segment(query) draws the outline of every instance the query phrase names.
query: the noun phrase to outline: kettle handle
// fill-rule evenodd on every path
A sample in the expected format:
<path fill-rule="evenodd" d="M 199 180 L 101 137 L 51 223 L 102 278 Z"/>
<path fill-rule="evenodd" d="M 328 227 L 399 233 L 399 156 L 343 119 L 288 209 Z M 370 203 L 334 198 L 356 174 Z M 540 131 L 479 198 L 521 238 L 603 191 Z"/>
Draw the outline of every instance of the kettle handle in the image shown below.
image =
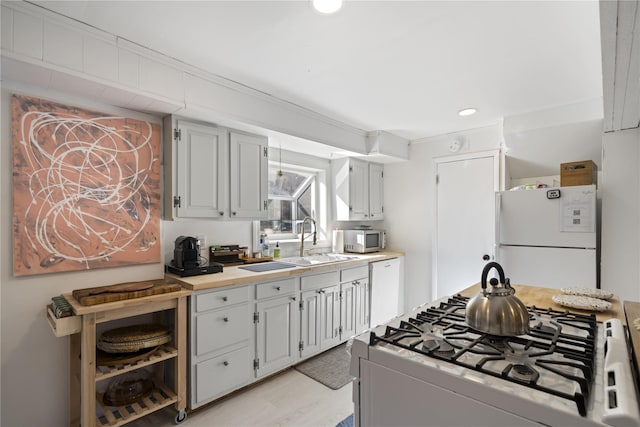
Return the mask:
<path fill-rule="evenodd" d="M 502 267 L 496 262 L 488 262 L 483 269 L 481 277 L 481 284 L 484 297 L 487 295 L 487 287 L 486 283 L 489 271 L 494 268 L 496 269 L 500 278 L 500 283 L 505 284 L 506 280 L 504 271 Z M 495 282 L 491 282 L 492 286 L 497 286 L 497 283 L 493 284 Z M 496 280 L 494 277 L 492 280 Z"/>

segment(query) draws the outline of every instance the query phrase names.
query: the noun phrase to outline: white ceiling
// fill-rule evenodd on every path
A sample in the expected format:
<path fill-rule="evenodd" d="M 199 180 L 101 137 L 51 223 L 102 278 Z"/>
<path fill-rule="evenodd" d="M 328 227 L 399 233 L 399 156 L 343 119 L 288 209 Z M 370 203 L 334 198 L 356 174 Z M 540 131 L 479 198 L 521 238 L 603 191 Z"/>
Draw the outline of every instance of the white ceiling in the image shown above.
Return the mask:
<path fill-rule="evenodd" d="M 366 131 L 384 130 L 411 140 L 494 124 L 505 117 L 602 97 L 602 82 L 598 1 L 348 1 L 337 14 L 329 16 L 314 12 L 308 0 L 294 1 L 34 1 L 39 5 L 221 76 L 315 111 Z M 478 114 L 465 118 L 457 117 L 457 110 L 470 106 L 478 108 Z"/>

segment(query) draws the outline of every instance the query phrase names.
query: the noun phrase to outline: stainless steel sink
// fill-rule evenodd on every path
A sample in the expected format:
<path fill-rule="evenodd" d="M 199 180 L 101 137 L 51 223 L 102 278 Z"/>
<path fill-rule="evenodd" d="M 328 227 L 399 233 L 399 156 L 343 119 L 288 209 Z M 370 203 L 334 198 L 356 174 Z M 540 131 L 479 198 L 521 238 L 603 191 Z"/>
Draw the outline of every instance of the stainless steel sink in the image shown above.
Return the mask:
<path fill-rule="evenodd" d="M 350 260 L 356 258 L 347 256 L 332 254 L 320 254 L 316 255 L 311 255 L 300 257 L 301 256 L 281 258 L 277 262 L 292 264 L 298 266 L 306 266 L 323 264 L 332 263 Z"/>

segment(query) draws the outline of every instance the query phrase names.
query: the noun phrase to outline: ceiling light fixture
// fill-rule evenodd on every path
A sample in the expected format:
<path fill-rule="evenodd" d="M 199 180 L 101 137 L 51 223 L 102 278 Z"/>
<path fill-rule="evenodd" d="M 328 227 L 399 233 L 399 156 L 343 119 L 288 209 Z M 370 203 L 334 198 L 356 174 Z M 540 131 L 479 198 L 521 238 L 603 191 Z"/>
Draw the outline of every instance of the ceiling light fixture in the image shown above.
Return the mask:
<path fill-rule="evenodd" d="M 312 0 L 313 7 L 319 12 L 325 14 L 331 14 L 337 12 L 342 6 L 343 0 Z"/>
<path fill-rule="evenodd" d="M 460 110 L 458 113 L 458 115 L 462 117 L 467 116 L 469 116 L 474 114 L 478 111 L 477 110 L 476 108 L 467 108 Z"/>

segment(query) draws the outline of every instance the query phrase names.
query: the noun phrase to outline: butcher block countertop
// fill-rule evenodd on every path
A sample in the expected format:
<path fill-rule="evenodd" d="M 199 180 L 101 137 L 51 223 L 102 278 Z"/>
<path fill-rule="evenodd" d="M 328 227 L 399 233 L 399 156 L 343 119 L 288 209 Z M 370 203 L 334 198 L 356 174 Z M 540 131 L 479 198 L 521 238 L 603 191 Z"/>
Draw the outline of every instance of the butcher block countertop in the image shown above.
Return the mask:
<path fill-rule="evenodd" d="M 640 320 L 635 321 L 640 318 L 640 302 L 624 301 L 624 308 L 627 320 L 630 340 L 633 348 L 633 359 L 635 363 L 635 375 L 640 376 Z"/>
<path fill-rule="evenodd" d="M 626 324 L 623 310 L 619 298 L 615 295 L 610 301 L 613 307 L 609 310 L 604 312 L 589 311 L 564 307 L 557 304 L 552 301 L 552 295 L 563 294 L 559 289 L 547 288 L 527 285 L 511 284 L 516 291 L 515 295 L 527 306 L 535 306 L 541 308 L 550 308 L 563 311 L 567 310 L 572 312 L 584 314 L 595 314 L 598 322 L 602 322 L 612 318 L 617 318 Z M 471 297 L 482 291 L 480 282 L 461 291 L 460 294 L 464 296 Z"/>
<path fill-rule="evenodd" d="M 347 261 L 343 261 L 310 266 L 293 266 L 290 268 L 260 272 L 254 272 L 238 268 L 242 266 L 225 266 L 222 273 L 218 273 L 187 277 L 182 277 L 168 273 L 164 276 L 181 284 L 184 288 L 195 291 L 217 288 L 228 286 L 272 280 L 310 273 L 333 271 L 339 268 L 345 268 L 354 267 L 367 264 L 373 262 L 404 256 L 404 252 L 384 251 L 367 254 L 355 254 L 349 253 L 344 255 L 353 258 Z"/>

